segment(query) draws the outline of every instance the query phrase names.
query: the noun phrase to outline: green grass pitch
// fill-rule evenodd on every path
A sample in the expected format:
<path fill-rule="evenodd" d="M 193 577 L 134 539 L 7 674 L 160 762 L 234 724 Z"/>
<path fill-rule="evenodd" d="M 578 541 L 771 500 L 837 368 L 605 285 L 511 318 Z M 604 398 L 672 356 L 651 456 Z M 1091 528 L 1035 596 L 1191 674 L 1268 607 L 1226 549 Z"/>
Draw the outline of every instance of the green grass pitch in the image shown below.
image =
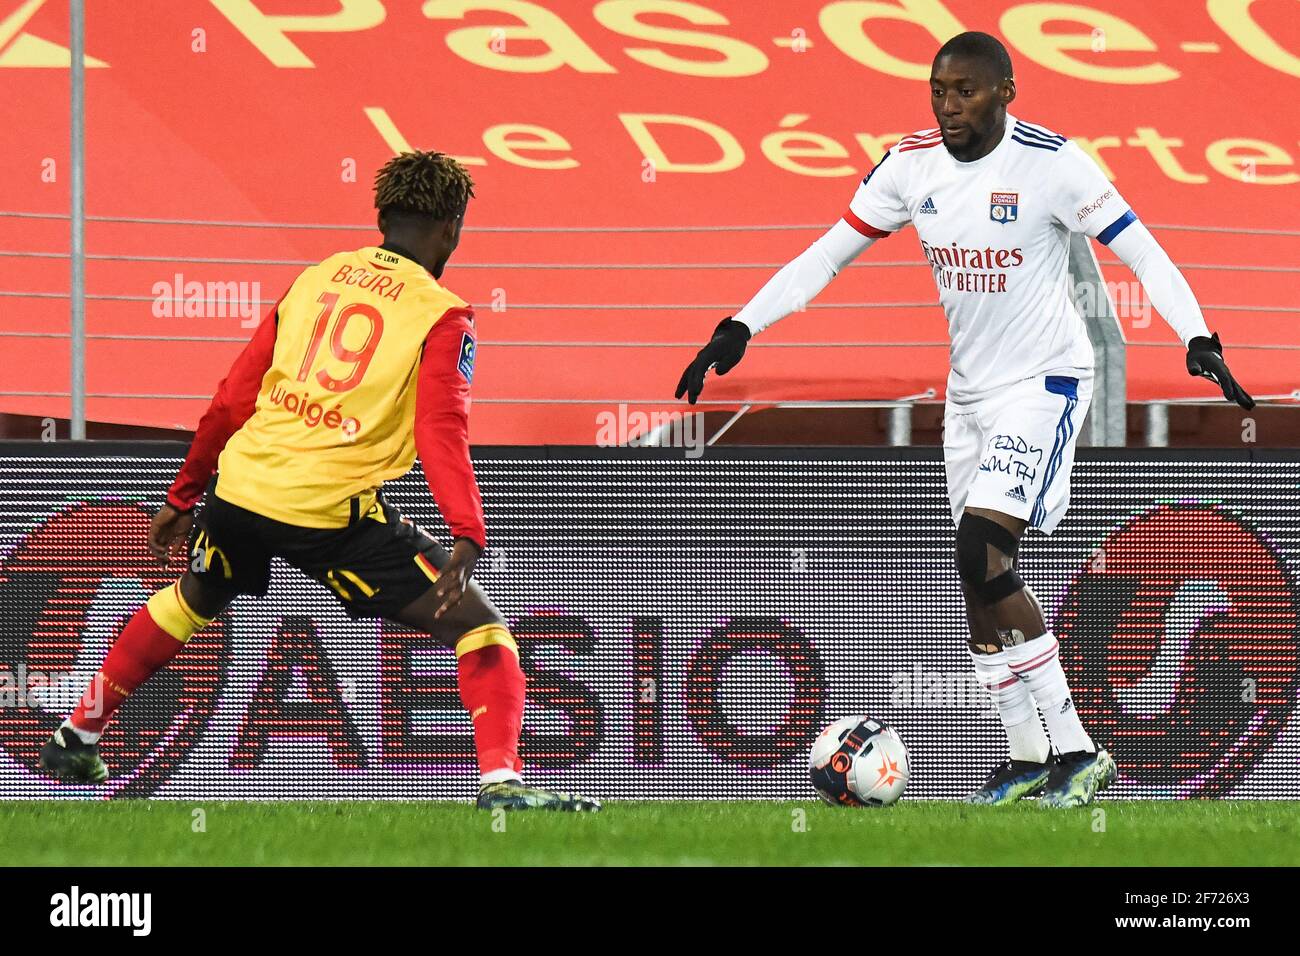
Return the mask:
<path fill-rule="evenodd" d="M 1109 801 L 1075 811 L 1047 811 L 1031 804 L 982 809 L 949 802 L 906 801 L 885 810 L 835 808 L 812 802 L 610 802 L 600 814 L 482 813 L 465 804 L 398 802 L 185 803 L 166 801 L 68 802 L 0 802 L 0 839 L 7 865 L 267 865 L 849 865 L 854 866 L 969 865 L 1109 865 L 1113 866 L 1294 865 L 1300 861 L 1300 802 L 1163 802 Z"/>

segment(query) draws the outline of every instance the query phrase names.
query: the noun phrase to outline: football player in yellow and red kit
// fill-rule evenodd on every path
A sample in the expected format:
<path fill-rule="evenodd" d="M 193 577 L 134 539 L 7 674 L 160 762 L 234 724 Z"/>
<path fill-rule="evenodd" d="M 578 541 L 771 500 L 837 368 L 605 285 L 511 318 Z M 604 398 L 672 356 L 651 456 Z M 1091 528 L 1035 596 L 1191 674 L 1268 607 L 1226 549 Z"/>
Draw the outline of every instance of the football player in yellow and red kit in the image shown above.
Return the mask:
<path fill-rule="evenodd" d="M 476 348 L 472 309 L 438 281 L 458 242 L 473 184 L 466 168 L 444 153 L 414 151 L 392 159 L 377 173 L 375 201 L 383 244 L 339 253 L 300 273 L 239 355 L 198 426 L 189 454 L 150 529 L 148 547 L 163 562 L 190 542 L 191 567 L 176 583 L 157 592 L 126 624 L 75 711 L 41 749 L 40 766 L 58 778 L 97 783 L 109 775 L 98 751 L 99 736 L 121 702 L 240 594 L 265 594 L 271 557 L 280 557 L 330 589 L 351 617 L 382 617 L 431 634 L 456 650 L 461 700 L 471 715 L 481 775 L 478 808 L 597 810 L 598 801 L 523 785 L 518 752 L 525 692 L 517 646 L 498 610 L 470 576 L 485 546 L 484 516 L 467 440 L 468 397 Z M 418 453 L 433 496 L 455 539 L 450 553 L 410 523 L 382 495 L 382 484 L 409 471 Z M 192 512 L 201 498 L 206 501 L 196 524 Z"/>

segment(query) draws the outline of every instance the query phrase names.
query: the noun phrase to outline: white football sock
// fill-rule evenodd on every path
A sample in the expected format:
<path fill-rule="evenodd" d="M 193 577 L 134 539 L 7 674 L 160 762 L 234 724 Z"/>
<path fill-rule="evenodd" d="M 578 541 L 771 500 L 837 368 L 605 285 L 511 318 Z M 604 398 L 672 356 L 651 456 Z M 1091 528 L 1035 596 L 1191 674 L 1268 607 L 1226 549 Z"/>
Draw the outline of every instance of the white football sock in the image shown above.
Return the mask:
<path fill-rule="evenodd" d="M 68 729 L 79 739 L 86 744 L 93 744 L 97 742 L 102 733 L 92 731 L 82 730 L 74 726 L 69 718 L 62 723 L 62 727 Z"/>
<path fill-rule="evenodd" d="M 996 705 L 1008 737 L 1011 760 L 1044 763 L 1050 752 L 1050 745 L 1027 685 L 1013 674 L 1008 664 L 1007 651 L 994 654 L 971 654 L 978 682 L 984 687 Z"/>
<path fill-rule="evenodd" d="M 1096 747 L 1081 723 L 1073 702 L 1066 678 L 1059 660 L 1059 645 L 1054 635 L 1050 632 L 1004 650 L 1009 668 L 1028 688 L 1043 715 L 1052 743 L 1060 754 L 1082 751 L 1095 752 Z"/>
<path fill-rule="evenodd" d="M 481 774 L 480 785 L 482 786 L 494 783 L 510 781 L 522 783 L 522 779 L 518 773 L 512 769 L 508 768 L 504 768 Z"/>

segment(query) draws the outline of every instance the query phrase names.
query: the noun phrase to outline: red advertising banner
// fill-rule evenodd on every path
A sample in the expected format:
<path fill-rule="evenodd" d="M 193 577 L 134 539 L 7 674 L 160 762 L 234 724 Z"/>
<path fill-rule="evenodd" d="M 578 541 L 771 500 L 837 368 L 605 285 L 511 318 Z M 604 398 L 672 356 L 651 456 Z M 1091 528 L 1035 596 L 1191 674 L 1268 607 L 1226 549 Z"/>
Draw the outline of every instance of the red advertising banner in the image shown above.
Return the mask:
<path fill-rule="evenodd" d="M 1008 45 L 1019 85 L 1013 113 L 1072 138 L 1096 158 L 1184 271 L 1246 388 L 1263 396 L 1297 389 L 1293 351 L 1246 346 L 1295 345 L 1300 235 L 1294 230 L 1300 125 L 1291 104 L 1300 86 L 1300 20 L 1294 0 L 1089 0 L 1079 3 L 943 0 L 760 3 L 609 0 L 597 3 L 441 0 L 97 0 L 87 5 L 86 50 L 88 413 L 95 420 L 191 428 L 252 326 L 303 265 L 373 241 L 372 174 L 393 152 L 414 146 L 446 150 L 467 162 L 478 184 L 462 243 L 443 281 L 477 308 L 480 343 L 471 439 L 478 443 L 596 442 L 599 412 L 625 403 L 647 411 L 670 409 L 678 373 L 708 333 L 842 213 L 863 173 L 903 134 L 933 126 L 926 80 L 938 44 L 963 29 L 988 30 Z M 6 349 L 0 411 L 61 418 L 68 414 L 68 48 L 67 5 L 53 0 L 0 0 L 0 113 L 7 133 L 0 148 L 0 326 Z M 764 333 L 738 370 L 709 384 L 704 398 L 732 403 L 819 399 L 890 399 L 945 388 L 947 326 L 914 234 L 909 229 L 870 250 L 807 309 Z M 1213 384 L 1187 376 L 1175 334 L 1148 308 L 1131 273 L 1097 245 L 1127 337 L 1130 398 L 1215 397 Z"/>

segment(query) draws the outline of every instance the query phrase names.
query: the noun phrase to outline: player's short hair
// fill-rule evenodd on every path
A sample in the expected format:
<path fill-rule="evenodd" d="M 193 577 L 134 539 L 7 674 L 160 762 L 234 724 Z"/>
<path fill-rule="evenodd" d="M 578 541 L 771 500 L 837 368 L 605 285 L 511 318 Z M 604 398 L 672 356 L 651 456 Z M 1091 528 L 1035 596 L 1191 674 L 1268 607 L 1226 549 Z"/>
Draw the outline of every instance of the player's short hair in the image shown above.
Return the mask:
<path fill-rule="evenodd" d="M 469 200 L 474 196 L 472 179 L 467 169 L 450 155 L 432 151 L 403 152 L 389 161 L 377 172 L 375 179 L 375 206 L 381 213 L 426 217 L 435 221 L 458 219 L 464 214 Z"/>
<path fill-rule="evenodd" d="M 1004 45 L 996 38 L 986 33 L 973 31 L 959 34 L 948 40 L 940 49 L 933 60 L 936 65 L 944 56 L 958 56 L 977 60 L 983 63 L 996 74 L 998 81 L 1013 78 L 1013 69 L 1011 59 Z"/>

